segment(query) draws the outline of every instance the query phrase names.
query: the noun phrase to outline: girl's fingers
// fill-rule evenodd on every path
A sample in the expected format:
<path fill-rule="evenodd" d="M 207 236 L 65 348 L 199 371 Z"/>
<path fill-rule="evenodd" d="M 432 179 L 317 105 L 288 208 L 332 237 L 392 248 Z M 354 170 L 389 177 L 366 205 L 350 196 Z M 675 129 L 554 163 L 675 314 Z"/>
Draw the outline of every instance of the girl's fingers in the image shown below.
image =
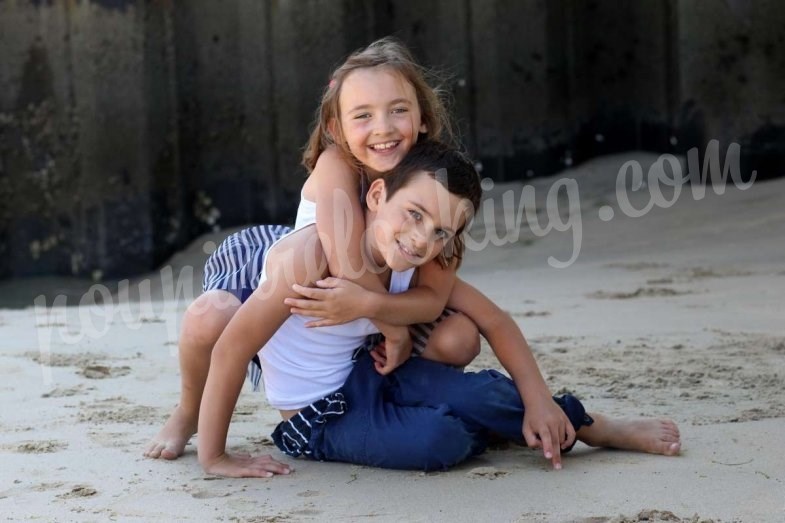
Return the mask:
<path fill-rule="evenodd" d="M 323 299 L 328 291 L 324 289 L 303 286 L 298 284 L 292 284 L 292 290 L 304 297 L 317 300 Z"/>
<path fill-rule="evenodd" d="M 324 320 L 312 321 L 308 322 L 304 325 L 309 328 L 331 326 L 336 325 L 336 323 L 331 320 L 323 319 Z"/>
<path fill-rule="evenodd" d="M 293 308 L 302 309 L 315 309 L 321 306 L 319 302 L 311 299 L 307 299 L 293 298 L 284 298 L 284 304 L 289 306 Z"/>
<path fill-rule="evenodd" d="M 337 278 L 329 277 L 324 279 L 316 281 L 316 285 L 321 288 L 333 288 L 337 286 L 340 280 Z"/>

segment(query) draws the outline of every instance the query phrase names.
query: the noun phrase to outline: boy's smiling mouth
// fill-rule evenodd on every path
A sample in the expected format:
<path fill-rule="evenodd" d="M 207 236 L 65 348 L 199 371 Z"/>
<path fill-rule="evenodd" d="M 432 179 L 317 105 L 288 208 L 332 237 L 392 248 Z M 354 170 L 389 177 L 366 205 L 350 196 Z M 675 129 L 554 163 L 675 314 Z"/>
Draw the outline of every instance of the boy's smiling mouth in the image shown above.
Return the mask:
<path fill-rule="evenodd" d="M 396 240 L 399 250 L 403 253 L 406 258 L 416 261 L 422 259 L 422 256 L 409 249 L 402 244 L 399 240 Z"/>

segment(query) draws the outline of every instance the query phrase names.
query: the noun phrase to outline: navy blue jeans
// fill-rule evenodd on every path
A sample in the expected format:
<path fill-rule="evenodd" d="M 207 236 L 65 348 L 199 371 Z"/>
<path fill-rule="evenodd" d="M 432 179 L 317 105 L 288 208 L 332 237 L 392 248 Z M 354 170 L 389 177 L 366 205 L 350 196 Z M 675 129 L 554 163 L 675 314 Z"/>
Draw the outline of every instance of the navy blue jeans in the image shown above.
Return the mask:
<path fill-rule="evenodd" d="M 465 373 L 452 367 L 420 358 L 412 358 L 388 376 L 381 376 L 374 370 L 372 358 L 367 353 L 361 355 L 340 392 L 346 405 L 345 412 L 338 416 L 307 423 L 311 432 L 305 453 L 313 459 L 344 462 L 395 469 L 443 470 L 485 451 L 490 433 L 515 442 L 524 443 L 522 432 L 524 409 L 517 389 L 511 380 L 495 370 Z M 567 395 L 554 399 L 566 413 L 576 431 L 582 426 L 592 424 L 582 405 L 574 396 Z M 280 426 L 276 432 L 280 440 Z"/>

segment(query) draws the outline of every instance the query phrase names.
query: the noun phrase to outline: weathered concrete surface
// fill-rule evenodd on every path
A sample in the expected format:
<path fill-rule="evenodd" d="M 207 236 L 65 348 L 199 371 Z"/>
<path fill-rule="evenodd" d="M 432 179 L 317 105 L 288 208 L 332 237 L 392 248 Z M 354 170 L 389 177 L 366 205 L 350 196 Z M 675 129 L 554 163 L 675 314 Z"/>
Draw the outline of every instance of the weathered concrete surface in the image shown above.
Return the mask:
<path fill-rule="evenodd" d="M 139 0 L 0 2 L 0 277 L 48 274 L 113 277 L 149 270 L 202 231 L 254 222 L 291 221 L 305 172 L 298 161 L 330 70 L 350 52 L 387 33 L 401 37 L 424 64 L 442 71 L 462 141 L 483 166 L 483 174 L 499 180 L 540 176 L 598 155 L 631 148 L 682 153 L 717 138 L 723 150 L 733 141 L 742 143 L 742 173 L 757 169 L 759 177 L 785 174 L 785 10 L 777 0 L 659 1 L 473 0 L 322 0 L 143 2 Z"/>

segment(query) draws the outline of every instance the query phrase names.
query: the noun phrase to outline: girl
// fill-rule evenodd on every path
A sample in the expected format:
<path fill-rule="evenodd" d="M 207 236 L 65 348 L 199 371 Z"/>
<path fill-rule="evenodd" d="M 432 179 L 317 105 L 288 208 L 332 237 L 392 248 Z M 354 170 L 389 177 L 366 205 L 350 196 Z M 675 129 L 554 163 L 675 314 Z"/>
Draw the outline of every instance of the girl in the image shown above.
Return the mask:
<path fill-rule="evenodd" d="M 234 477 L 261 476 L 290 472 L 290 468 L 268 456 L 254 457 L 227 454 L 225 447 L 230 419 L 241 388 L 246 363 L 257 351 L 264 371 L 267 400 L 281 411 L 284 421 L 274 431 L 273 440 L 286 454 L 391 468 L 444 469 L 484 450 L 489 431 L 520 442 L 524 410 L 514 382 L 494 371 L 468 373 L 422 358 L 410 359 L 389 377 L 377 373 L 370 355 L 361 355 L 353 366 L 350 355 L 373 327 L 366 319 L 332 327 L 308 328 L 304 317 L 292 315 L 282 301 L 293 293 L 282 272 L 288 267 L 295 282 L 306 285 L 327 275 L 327 259 L 313 224 L 288 235 L 268 251 L 260 285 L 234 316 L 215 346 L 201 406 L 198 449 L 199 461 L 207 473 Z M 361 246 L 368 261 L 382 270 L 375 275 L 380 281 L 388 281 L 392 293 L 406 289 L 414 271 L 436 257 L 453 238 L 461 234 L 469 217 L 476 211 L 480 197 L 479 179 L 471 163 L 454 150 L 429 142 L 418 144 L 392 173 L 371 183 L 366 199 L 365 230 Z M 593 446 L 601 444 L 664 453 L 678 452 L 678 432 L 674 425 L 658 421 L 622 422 L 588 416 L 579 401 L 570 395 L 549 402 L 558 419 L 557 430 L 567 435 L 563 447 L 570 448 L 575 435 Z"/>
<path fill-rule="evenodd" d="M 439 260 L 422 266 L 421 285 L 395 297 L 388 295 L 374 274 L 364 271 L 359 247 L 363 227 L 363 216 L 358 197 L 362 179 L 375 180 L 398 163 L 418 140 L 440 141 L 451 136 L 447 115 L 436 91 L 428 86 L 423 70 L 415 62 L 406 48 L 393 39 L 385 38 L 352 55 L 333 74 L 320 105 L 317 124 L 308 143 L 302 162 L 311 173 L 302 190 L 295 231 L 315 222 L 333 276 L 352 278 L 379 297 L 366 312 L 385 336 L 385 345 L 374 352 L 379 372 L 388 373 L 408 357 L 413 347 L 406 325 L 443 319 L 428 339 L 432 326 L 419 326 L 414 349 L 423 356 L 458 365 L 466 365 L 480 351 L 477 327 L 463 314 L 446 314 L 439 318 L 446 304 L 460 258 L 452 255 L 461 245 L 450 246 Z M 204 293 L 191 304 L 185 314 L 179 345 L 181 376 L 181 401 L 160 432 L 146 447 L 145 456 L 173 459 L 179 456 L 196 428 L 202 392 L 209 369 L 211 350 L 229 321 L 258 285 L 263 257 L 268 246 L 291 229 L 281 226 L 259 226 L 230 236 L 208 260 L 205 272 Z M 395 317 L 396 326 L 382 320 Z"/>

